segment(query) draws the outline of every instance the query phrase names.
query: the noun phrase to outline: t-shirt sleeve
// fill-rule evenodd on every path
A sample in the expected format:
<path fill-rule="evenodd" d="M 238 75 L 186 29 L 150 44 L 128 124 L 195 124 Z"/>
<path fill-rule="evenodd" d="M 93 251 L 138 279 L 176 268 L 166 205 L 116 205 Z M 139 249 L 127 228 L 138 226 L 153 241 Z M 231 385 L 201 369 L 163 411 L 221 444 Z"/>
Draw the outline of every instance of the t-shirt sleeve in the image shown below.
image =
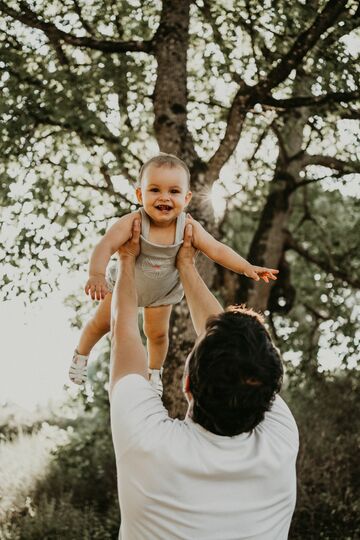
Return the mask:
<path fill-rule="evenodd" d="M 140 375 L 136 374 L 129 374 L 118 381 L 113 388 L 110 400 L 111 428 L 115 450 L 118 457 L 138 444 L 140 440 L 146 439 L 146 434 L 152 431 L 156 426 L 169 419 L 168 414 L 162 403 L 161 399 L 154 389 L 146 379 Z"/>
<path fill-rule="evenodd" d="M 289 408 L 283 399 L 277 394 L 270 410 L 265 415 L 265 420 L 263 425 L 270 429 L 275 434 L 281 438 L 297 452 L 299 445 L 299 435 L 297 426 L 294 418 Z"/>

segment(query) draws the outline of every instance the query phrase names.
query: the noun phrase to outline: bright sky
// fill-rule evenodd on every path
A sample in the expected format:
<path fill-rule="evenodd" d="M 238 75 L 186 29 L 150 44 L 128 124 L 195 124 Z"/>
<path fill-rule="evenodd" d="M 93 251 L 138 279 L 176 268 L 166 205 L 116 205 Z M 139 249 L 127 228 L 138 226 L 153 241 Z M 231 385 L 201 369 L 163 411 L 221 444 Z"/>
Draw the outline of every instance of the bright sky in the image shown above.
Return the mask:
<path fill-rule="evenodd" d="M 71 309 L 64 306 L 64 289 L 52 294 L 45 300 L 25 306 L 20 298 L 0 304 L 0 317 L 2 333 L 2 352 L 0 360 L 0 406 L 9 401 L 14 402 L 28 409 L 33 408 L 37 403 L 45 405 L 49 400 L 57 400 L 61 398 L 63 393 L 63 386 L 67 382 L 67 370 L 77 338 L 78 331 L 71 328 L 69 321 L 72 314 Z"/>

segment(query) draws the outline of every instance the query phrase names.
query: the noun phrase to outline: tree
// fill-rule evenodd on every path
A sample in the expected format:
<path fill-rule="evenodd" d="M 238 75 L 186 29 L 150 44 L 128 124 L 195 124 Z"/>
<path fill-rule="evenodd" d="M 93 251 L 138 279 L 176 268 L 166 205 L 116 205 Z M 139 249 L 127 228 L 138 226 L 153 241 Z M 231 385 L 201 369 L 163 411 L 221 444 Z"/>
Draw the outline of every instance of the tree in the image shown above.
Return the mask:
<path fill-rule="evenodd" d="M 183 158 L 190 166 L 194 196 L 191 212 L 210 232 L 234 245 L 242 254 L 248 245 L 250 262 L 281 268 L 280 280 L 269 286 L 232 275 L 201 261 L 207 282 L 221 287 L 224 301 L 242 301 L 269 313 L 272 328 L 284 350 L 301 350 L 300 341 L 309 344 L 308 356 L 304 352 L 300 368 L 307 374 L 319 373 L 317 352 L 324 322 L 336 322 L 337 298 L 347 296 L 335 336 L 349 339 L 345 360 L 351 360 L 357 326 L 351 320 L 358 283 L 356 254 L 359 241 L 348 215 L 358 207 L 358 201 L 339 192 L 339 186 L 355 180 L 353 174 L 360 172 L 360 163 L 355 158 L 357 135 L 351 124 L 359 121 L 358 67 L 348 48 L 358 31 L 360 8 L 356 0 L 301 1 L 269 0 L 263 5 L 251 0 L 230 0 L 225 3 L 187 0 L 108 2 L 102 1 L 0 2 L 2 17 L 1 58 L 2 122 L 2 204 L 7 207 L 3 221 L 8 240 L 3 251 L 5 261 L 4 294 L 16 294 L 30 287 L 32 299 L 46 293 L 55 281 L 48 276 L 61 267 L 76 268 L 85 264 L 94 235 L 103 233 L 108 220 L 136 207 L 122 181 L 133 185 L 141 162 L 159 148 Z M 178 391 L 184 351 L 190 347 L 192 336 L 184 305 L 175 307 L 166 382 L 171 382 L 167 398 L 172 414 L 180 414 L 184 406 Z M 226 169 L 234 178 L 223 219 L 217 224 L 208 194 Z M 344 220 L 339 224 L 329 219 L 330 205 Z M 339 133 L 348 130 L 347 143 Z M 321 277 L 314 284 L 314 273 Z"/>

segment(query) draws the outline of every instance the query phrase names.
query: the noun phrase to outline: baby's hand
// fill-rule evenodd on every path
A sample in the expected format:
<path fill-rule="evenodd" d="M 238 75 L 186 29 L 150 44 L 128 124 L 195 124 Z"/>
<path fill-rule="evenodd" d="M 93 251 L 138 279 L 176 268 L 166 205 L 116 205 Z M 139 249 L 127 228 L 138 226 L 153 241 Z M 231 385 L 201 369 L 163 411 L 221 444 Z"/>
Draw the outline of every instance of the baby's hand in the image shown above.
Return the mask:
<path fill-rule="evenodd" d="M 96 275 L 91 275 L 88 280 L 85 286 L 85 293 L 90 295 L 93 300 L 103 300 L 108 292 L 109 292 L 105 278 L 104 274 L 100 274 Z"/>
<path fill-rule="evenodd" d="M 261 279 L 262 279 L 267 283 L 269 283 L 269 279 L 274 280 L 278 279 L 276 278 L 278 277 L 274 274 L 278 274 L 279 270 L 275 269 L 271 269 L 263 267 L 251 265 L 251 270 L 246 269 L 245 274 L 246 275 L 251 278 L 257 281 Z"/>

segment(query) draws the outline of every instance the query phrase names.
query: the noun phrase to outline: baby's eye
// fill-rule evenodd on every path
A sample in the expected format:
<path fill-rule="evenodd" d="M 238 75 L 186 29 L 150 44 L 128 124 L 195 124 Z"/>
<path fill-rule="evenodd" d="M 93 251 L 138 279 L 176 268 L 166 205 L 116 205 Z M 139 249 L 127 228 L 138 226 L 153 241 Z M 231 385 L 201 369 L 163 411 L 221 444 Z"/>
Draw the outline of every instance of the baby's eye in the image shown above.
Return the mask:
<path fill-rule="evenodd" d="M 151 188 L 150 191 L 153 192 L 157 192 L 160 190 L 157 188 Z"/>
<path fill-rule="evenodd" d="M 180 190 L 174 189 L 170 191 L 172 192 L 170 193 L 180 193 Z"/>

